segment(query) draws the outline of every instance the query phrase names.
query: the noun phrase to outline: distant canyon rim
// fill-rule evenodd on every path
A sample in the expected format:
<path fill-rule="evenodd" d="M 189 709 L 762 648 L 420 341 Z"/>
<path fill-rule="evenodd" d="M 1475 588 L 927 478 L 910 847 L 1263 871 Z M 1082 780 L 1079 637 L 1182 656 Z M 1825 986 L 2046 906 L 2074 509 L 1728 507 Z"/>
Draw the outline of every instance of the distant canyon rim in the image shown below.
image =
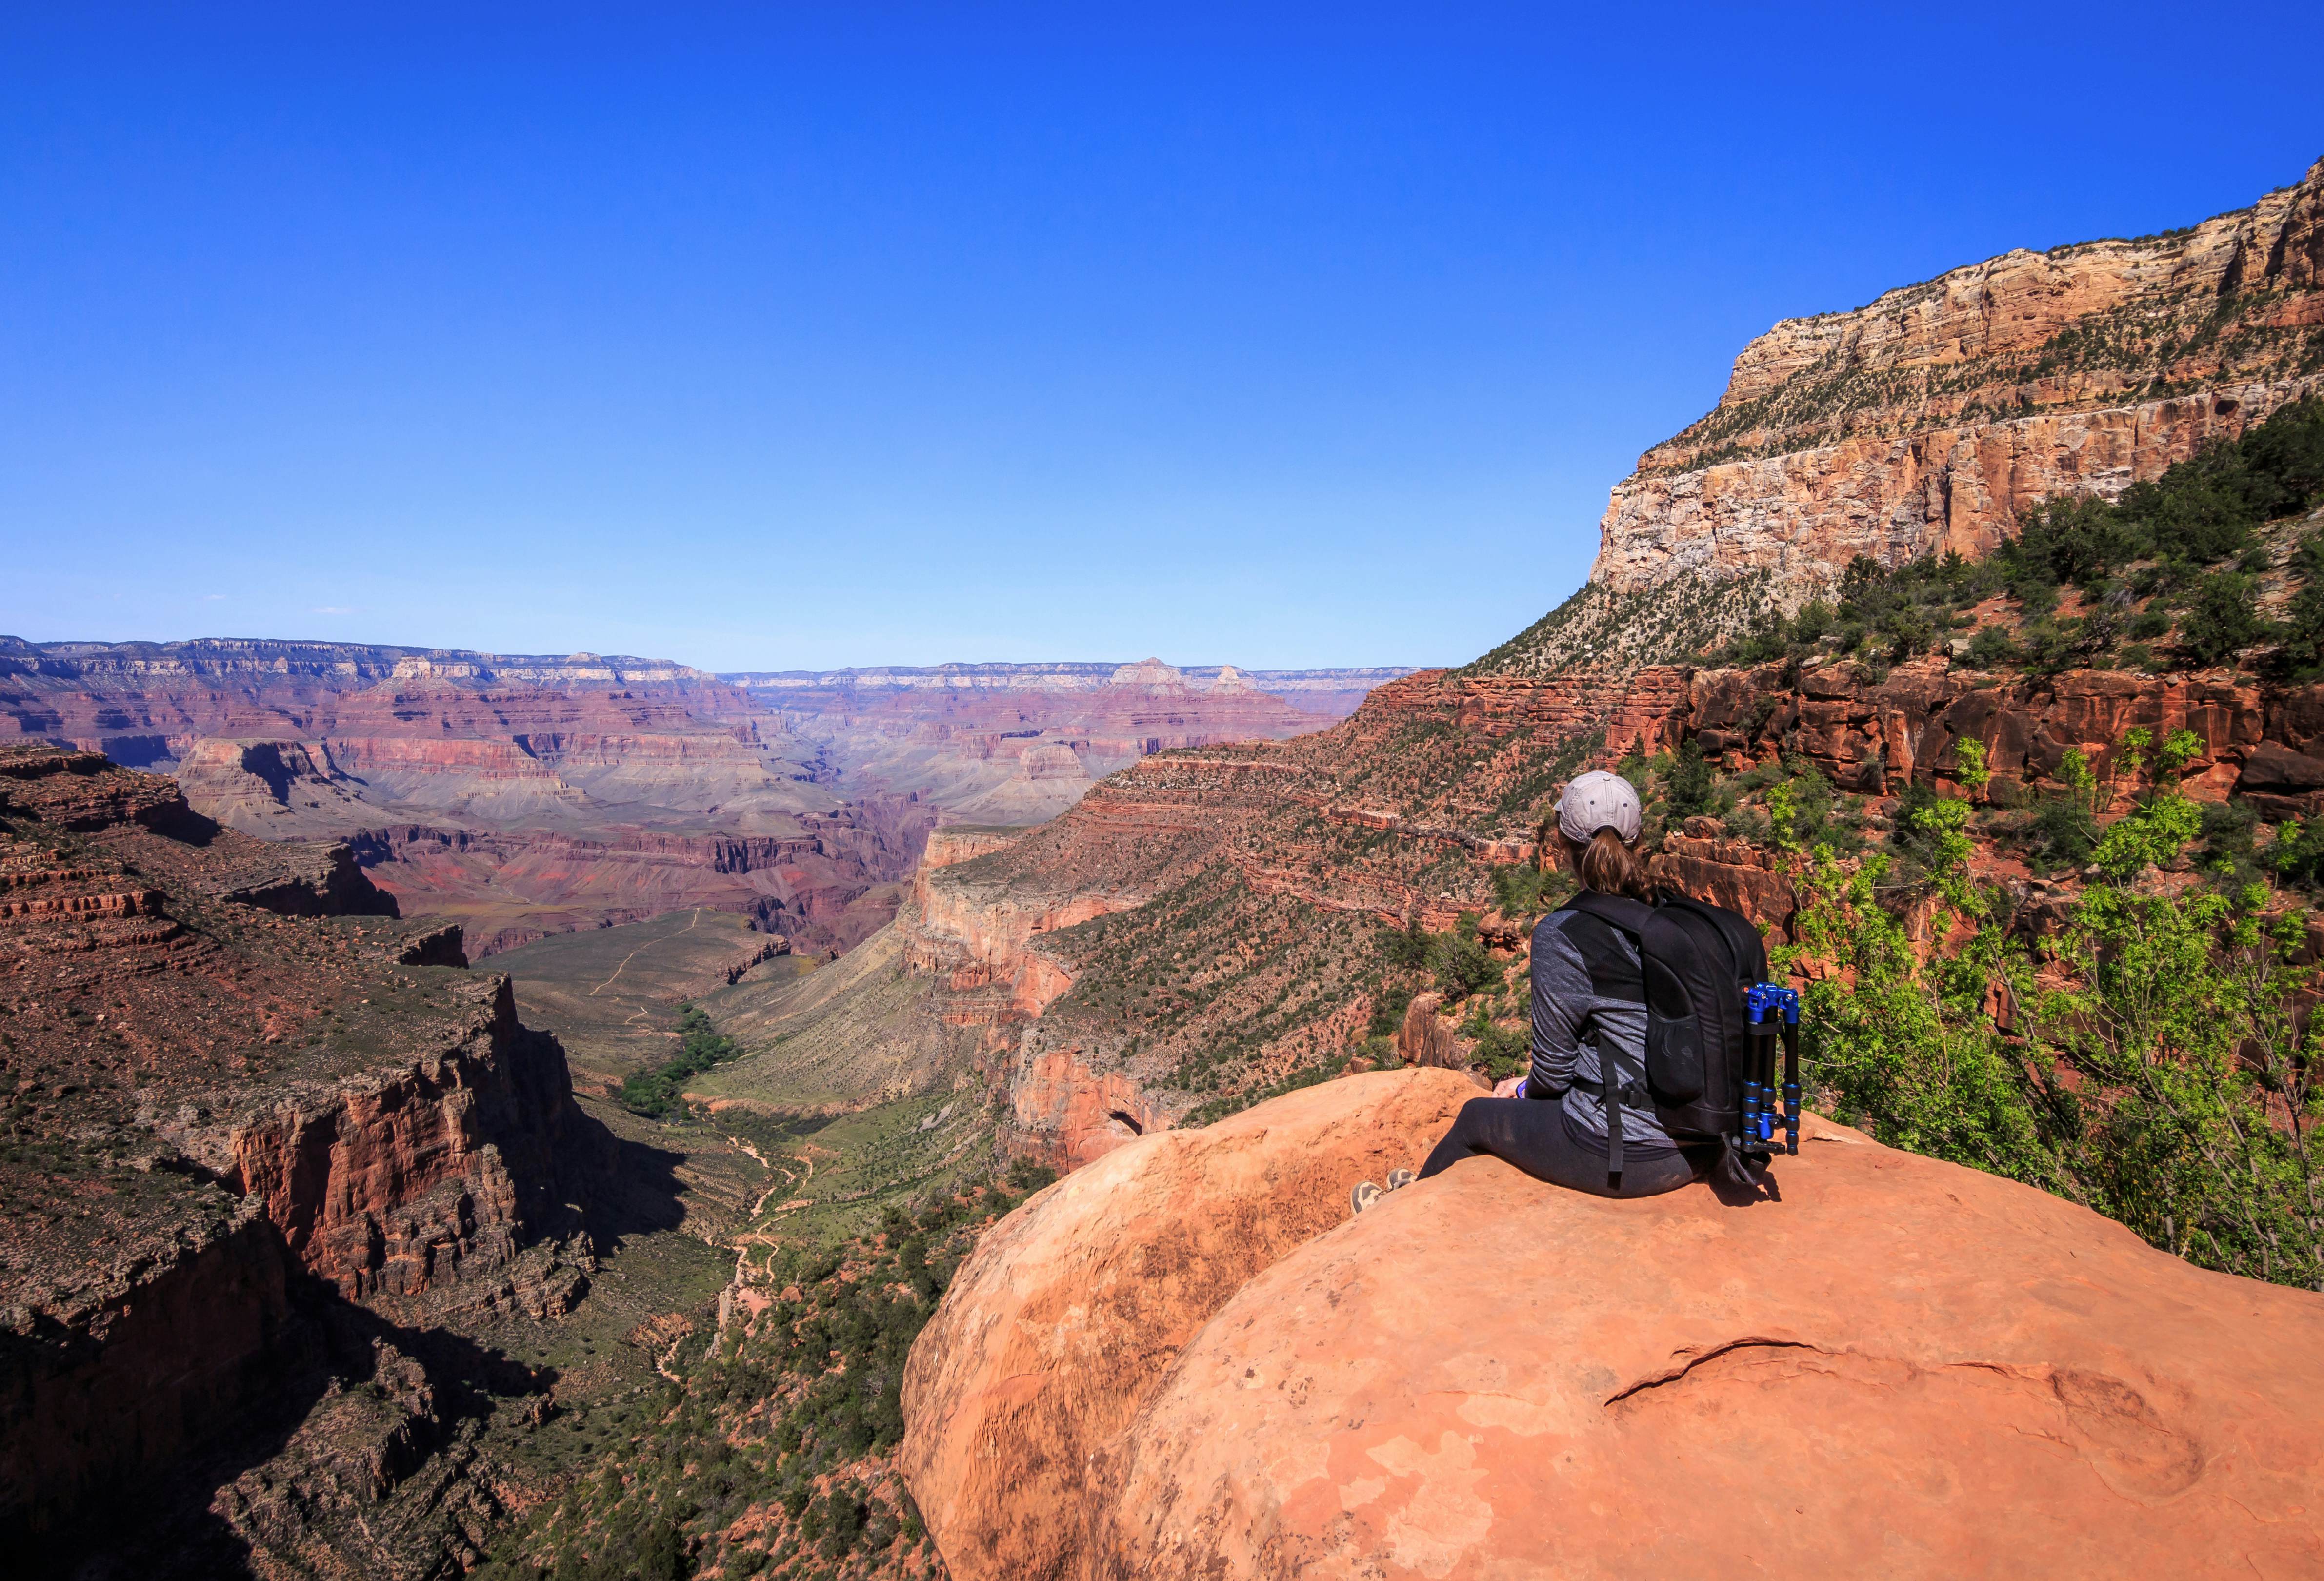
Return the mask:
<path fill-rule="evenodd" d="M 407 912 L 460 921 L 476 958 L 554 932 L 635 921 L 688 906 L 734 911 L 814 952 L 844 951 L 887 922 L 931 828 L 942 824 L 1028 826 L 1063 812 L 1106 774 L 1154 752 L 1237 740 L 1277 739 L 1329 726 L 1402 668 L 1246 671 L 1231 665 L 997 663 L 715 675 L 672 661 L 580 653 L 558 657 L 276 640 L 106 643 L 0 639 L 0 738 L 47 741 L 177 777 L 195 809 L 226 826 L 276 840 L 341 839 Z"/>

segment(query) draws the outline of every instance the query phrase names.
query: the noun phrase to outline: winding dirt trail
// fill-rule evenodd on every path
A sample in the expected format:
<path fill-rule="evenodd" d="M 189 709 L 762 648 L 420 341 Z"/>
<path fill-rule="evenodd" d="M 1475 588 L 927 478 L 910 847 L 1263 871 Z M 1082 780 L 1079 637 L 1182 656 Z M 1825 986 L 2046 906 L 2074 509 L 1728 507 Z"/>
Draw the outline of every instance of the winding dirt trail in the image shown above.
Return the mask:
<path fill-rule="evenodd" d="M 777 1238 L 754 1227 L 768 1201 L 779 1192 L 812 1179 L 815 1165 L 811 1152 L 795 1155 L 793 1160 L 804 1165 L 804 1173 L 793 1170 L 786 1163 L 771 1160 L 745 1139 L 722 1131 L 718 1134 L 731 1146 L 748 1156 L 770 1176 L 729 1244 L 737 1255 L 732 1287 L 739 1290 L 745 1281 L 751 1248 L 778 1244 Z"/>
<path fill-rule="evenodd" d="M 588 996 L 594 997 L 604 989 L 611 986 L 635 957 L 669 939 L 665 938 L 648 941 L 641 945 L 625 956 L 605 980 L 590 990 Z M 697 907 L 691 912 L 688 925 L 686 929 L 678 930 L 680 934 L 694 931 L 698 923 L 703 909 Z"/>

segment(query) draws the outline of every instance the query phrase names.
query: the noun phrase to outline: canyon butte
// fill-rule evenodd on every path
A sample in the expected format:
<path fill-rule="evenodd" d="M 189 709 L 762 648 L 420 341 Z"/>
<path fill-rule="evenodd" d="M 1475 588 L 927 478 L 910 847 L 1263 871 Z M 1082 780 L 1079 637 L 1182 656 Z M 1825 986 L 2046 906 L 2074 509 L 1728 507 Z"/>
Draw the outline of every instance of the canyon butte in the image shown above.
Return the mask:
<path fill-rule="evenodd" d="M 526 715 L 521 757 L 656 837 L 686 837 L 686 792 L 623 790 L 622 731 L 667 739 L 640 762 L 703 761 L 770 839 L 814 817 L 893 842 L 890 914 L 825 905 L 816 948 L 671 975 L 659 1085 L 576 1093 L 545 1005 L 579 1006 L 631 957 L 556 962 L 590 933 L 532 938 L 543 986 L 457 965 L 451 935 L 359 846 L 250 840 L 170 781 L 54 744 L 6 758 L 11 1124 L 9 1482 L 24 1551 L 163 1570 L 182 1551 L 279 1575 L 679 1576 L 1630 1575 L 1726 1558 L 1771 1570 L 1941 1576 L 2027 1563 L 2063 1573 L 2311 1574 L 2324 1564 L 2324 1313 L 2316 1214 L 2165 1170 L 2145 1089 L 2080 1031 L 2118 1021 L 2093 932 L 2111 918 L 2176 931 L 2190 973 L 2248 938 L 2284 1016 L 2206 1068 L 2275 1180 L 2298 1180 L 2317 1097 L 2296 1059 L 2324 940 L 2304 912 L 2324 865 L 2307 827 L 2324 812 L 2324 472 L 2304 458 L 2324 421 L 2324 164 L 2252 207 L 2167 236 L 2007 254 L 1754 340 L 1719 404 L 1615 485 L 1589 583 L 1471 665 L 1390 677 L 1328 729 L 1259 730 L 1266 678 L 1201 676 L 1246 723 L 1175 737 L 1148 666 L 1063 698 L 1038 727 L 964 675 L 936 681 L 592 674 L 571 717 Z M 1819 1016 L 1805 1140 L 1755 1194 L 1598 1202 L 1474 1159 L 1351 1218 L 1348 1187 L 1418 1160 L 1460 1105 L 1522 1059 L 1529 922 L 1563 892 L 1540 850 L 1543 810 L 1583 765 L 1621 766 L 1646 788 L 1655 875 L 1750 914 Z M 1981 1099 L 2052 1104 L 2018 1130 L 1932 1120 L 1914 1082 L 1872 1083 L 1862 1051 L 1915 1015 L 1955 1066 L 1997 1072 Z M 6 704 L 57 740 L 169 734 L 53 663 L 20 644 Z M 246 733 L 306 747 L 234 772 L 358 790 L 319 725 Z M 91 1536 L 124 1479 L 180 1475 L 186 1488 L 151 1537 Z M 978 809 L 1041 813 L 1063 747 L 1091 782 L 1032 827 Z M 684 899 L 601 936 L 661 951 Z M 563 804 L 522 763 L 498 758 L 544 830 Z M 334 835 L 322 789 L 265 797 Z"/>

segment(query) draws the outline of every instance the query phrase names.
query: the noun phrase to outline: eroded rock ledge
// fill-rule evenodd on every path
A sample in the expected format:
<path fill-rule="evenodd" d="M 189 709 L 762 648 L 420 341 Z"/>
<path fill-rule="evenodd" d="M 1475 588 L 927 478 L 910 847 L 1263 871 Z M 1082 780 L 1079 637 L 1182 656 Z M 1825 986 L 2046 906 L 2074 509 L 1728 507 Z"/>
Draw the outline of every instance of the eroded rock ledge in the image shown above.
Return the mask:
<path fill-rule="evenodd" d="M 556 1316 L 579 1298 L 593 1257 L 577 1207 L 611 1162 L 612 1138 L 576 1108 L 558 1040 L 519 1024 L 507 978 L 465 971 L 456 929 L 402 921 L 338 845 L 273 846 L 194 816 L 170 780 L 118 769 L 98 755 L 33 746 L 0 757 L 0 1532 L 36 1570 L 154 1520 L 168 1500 L 153 1490 L 212 1447 L 264 1434 L 303 1410 L 334 1346 L 364 1353 L 351 1374 L 380 1384 L 346 1432 L 300 1431 L 336 1456 L 378 1464 L 363 1483 L 373 1499 L 412 1472 L 452 1424 L 427 1387 L 389 1388 L 388 1373 L 418 1366 L 383 1336 L 424 1336 L 456 1314 Z M 298 1545 L 300 1517 L 269 1504 L 268 1533 L 227 1516 L 241 1539 Z M 410 1550 L 443 1556 L 442 1534 L 419 1534 Z"/>
<path fill-rule="evenodd" d="M 1713 1556 L 1801 1574 L 2315 1574 L 2324 1557 L 2324 1298 L 2194 1270 L 2092 1213 L 2026 1187 L 1877 1145 L 1847 1128 L 1814 1122 L 1798 1159 L 1777 1161 L 1773 1198 L 1730 1206 L 1702 1188 L 1627 1204 L 1563 1192 L 1480 1159 L 1347 1218 L 1347 1185 L 1418 1157 L 1471 1086 L 1448 1071 L 1355 1076 L 1272 1101 L 1212 1128 L 1134 1141 L 1045 1191 L 984 1239 L 913 1350 L 906 1382 L 905 1475 L 957 1577 L 1632 1576 L 1696 1572 Z"/>

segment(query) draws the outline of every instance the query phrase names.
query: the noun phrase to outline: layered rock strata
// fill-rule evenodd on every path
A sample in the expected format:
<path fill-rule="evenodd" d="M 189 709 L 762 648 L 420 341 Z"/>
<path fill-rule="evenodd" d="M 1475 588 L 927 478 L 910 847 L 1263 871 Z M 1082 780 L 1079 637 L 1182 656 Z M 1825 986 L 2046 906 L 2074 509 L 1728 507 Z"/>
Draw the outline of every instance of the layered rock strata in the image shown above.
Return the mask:
<path fill-rule="evenodd" d="M 1452 926 L 1462 911 L 1492 912 L 1494 867 L 1535 861 L 1538 811 L 1578 767 L 1694 744 L 1731 771 L 1778 757 L 1810 762 L 1840 790 L 1882 800 L 1916 782 L 1951 790 L 1957 743 L 1978 742 L 1993 779 L 1980 794 L 2005 804 L 2046 793 L 2068 751 L 2080 751 L 2106 782 L 2127 731 L 2191 732 L 2198 747 L 2182 781 L 2199 800 L 2243 799 L 2273 818 L 2324 812 L 2324 687 L 2271 688 L 2229 671 L 2152 676 L 2114 670 L 1994 676 L 1939 657 L 1875 672 L 1847 660 L 1746 670 L 1654 666 L 1594 690 L 1562 678 L 1423 672 L 1382 688 L 1342 727 L 1287 744 L 1155 755 L 1102 782 L 1069 814 L 1019 839 L 967 834 L 920 874 L 895 946 L 905 969 L 931 985 L 925 1013 L 973 1034 L 977 1057 L 1007 1100 L 1017 1148 L 1061 1167 L 1079 1166 L 1134 1138 L 1184 1123 L 1206 1099 L 1189 1084 L 1225 1045 L 1253 1045 L 1249 1068 L 1272 1078 L 1361 1041 L 1380 925 Z M 1704 818 L 1667 831 L 1651 862 L 1655 880 L 1744 911 L 1782 939 L 1799 904 L 1785 861 Z M 1447 1022 L 1406 1013 L 1397 1031 L 1403 1058 L 1433 1065 L 1468 1058 Z M 2029 929 L 2054 924 L 2054 886 L 1996 869 Z M 1526 965 L 1521 938 L 1494 957 L 1512 975 Z"/>
<path fill-rule="evenodd" d="M 723 827 L 745 833 L 838 803 L 814 781 L 813 749 L 787 737 L 745 692 L 680 664 L 582 655 L 562 660 L 346 644 L 208 641 L 164 644 L 34 643 L 0 637 L 0 730 L 104 751 L 132 765 L 187 766 L 189 800 L 215 820 L 269 836 L 341 834 L 401 818 L 466 827 L 543 826 L 579 833 L 611 823 L 696 826 L 715 811 Z"/>
<path fill-rule="evenodd" d="M 912 874 L 934 820 L 935 810 L 908 798 L 870 797 L 827 813 L 801 815 L 788 832 L 753 835 L 628 830 L 590 838 L 550 830 L 474 831 L 433 825 L 392 825 L 366 831 L 352 842 L 368 876 L 411 913 L 461 918 L 477 959 L 553 933 L 641 920 L 674 911 L 704 908 L 743 915 L 814 951 L 849 949 L 893 918 L 903 882 Z"/>
<path fill-rule="evenodd" d="M 1357 1077 L 1275 1100 L 1204 1133 L 1139 1140 L 1047 1190 L 978 1246 L 914 1348 L 906 1379 L 905 1475 L 955 1576 L 1428 1576 L 1664 1573 L 1712 1551 L 1806 1573 L 1945 1576 L 2031 1566 L 2059 1573 L 2301 1574 L 2324 1563 L 2324 1530 L 2311 1491 L 2324 1466 L 2324 1299 L 2192 1269 L 2086 1210 L 2017 1184 L 1888 1149 L 1817 1120 L 1764 1199 L 1729 1205 L 1702 1186 L 1640 1202 L 1611 1202 L 1545 1186 L 1482 1157 L 1347 1216 L 1349 1181 L 1416 1160 L 1467 1087 L 1446 1072 Z M 1447 1303 L 1451 1290 L 1490 1291 L 1489 1300 Z"/>
<path fill-rule="evenodd" d="M 1637 473 L 1613 490 L 1591 581 L 1618 594 L 1643 591 L 1697 572 L 1725 581 L 1746 572 L 1772 572 L 1793 597 L 1832 576 L 1857 553 L 1890 564 L 1935 552 L 1989 552 L 2027 504 L 2060 494 L 2112 496 L 2324 384 L 2324 161 L 2298 183 L 2244 209 L 2164 236 L 2007 254 L 1885 295 L 1861 310 L 1784 322 L 1744 348 L 1718 407 L 1681 434 L 1643 455 Z"/>
<path fill-rule="evenodd" d="M 506 980 L 460 970 L 456 935 L 394 918 L 392 901 L 363 882 L 344 848 L 272 845 L 200 820 L 168 781 L 117 769 L 94 754 L 18 747 L 0 754 L 0 1088 L 8 1097 L 0 1176 L 0 1315 L 8 1332 L 0 1400 L 0 1526 L 62 1541 L 108 1491 L 174 1470 L 191 1452 L 260 1426 L 326 1345 L 310 1289 L 360 1301 L 396 1299 L 399 1318 L 424 1322 L 436 1306 L 547 1315 L 567 1307 L 582 1289 L 586 1243 L 560 1262 L 552 1244 L 576 1232 L 574 1205 L 606 1158 L 609 1140 L 574 1107 L 561 1048 L 516 1022 Z"/>

